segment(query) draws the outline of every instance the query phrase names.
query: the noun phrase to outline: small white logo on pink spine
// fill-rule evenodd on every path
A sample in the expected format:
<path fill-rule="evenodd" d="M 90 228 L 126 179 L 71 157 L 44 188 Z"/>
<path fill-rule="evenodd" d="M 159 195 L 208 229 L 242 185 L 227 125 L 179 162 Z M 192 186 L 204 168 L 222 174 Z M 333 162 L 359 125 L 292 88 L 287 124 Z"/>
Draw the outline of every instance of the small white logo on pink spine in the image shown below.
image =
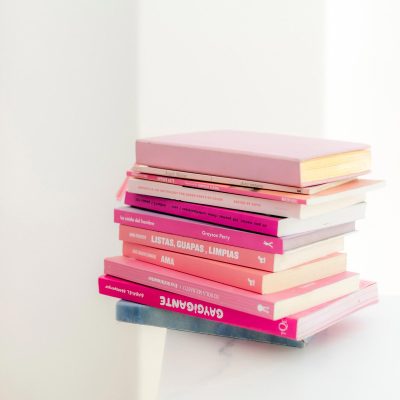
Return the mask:
<path fill-rule="evenodd" d="M 278 328 L 280 332 L 282 335 L 286 334 L 286 332 L 288 329 L 288 323 L 286 319 L 283 320 L 279 323 Z"/>

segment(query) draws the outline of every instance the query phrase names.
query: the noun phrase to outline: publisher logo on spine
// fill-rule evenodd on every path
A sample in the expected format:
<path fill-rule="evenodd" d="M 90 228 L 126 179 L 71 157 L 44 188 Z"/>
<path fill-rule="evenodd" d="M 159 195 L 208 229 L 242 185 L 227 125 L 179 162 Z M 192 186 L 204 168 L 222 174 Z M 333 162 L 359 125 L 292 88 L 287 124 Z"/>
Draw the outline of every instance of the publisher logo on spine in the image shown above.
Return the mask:
<path fill-rule="evenodd" d="M 285 335 L 287 330 L 288 330 L 288 323 L 286 319 L 283 320 L 279 323 L 278 328 L 281 334 L 284 335 Z"/>

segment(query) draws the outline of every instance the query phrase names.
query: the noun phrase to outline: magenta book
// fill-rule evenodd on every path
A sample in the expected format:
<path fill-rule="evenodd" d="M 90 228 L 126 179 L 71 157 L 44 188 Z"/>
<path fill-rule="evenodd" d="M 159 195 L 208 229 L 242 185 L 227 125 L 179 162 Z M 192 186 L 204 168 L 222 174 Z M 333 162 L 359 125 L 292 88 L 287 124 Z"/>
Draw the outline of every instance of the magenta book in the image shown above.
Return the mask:
<path fill-rule="evenodd" d="M 343 224 L 301 234 L 287 236 L 280 238 L 214 225 L 206 223 L 153 212 L 131 207 L 122 207 L 114 210 L 114 222 L 124 225 L 153 230 L 166 233 L 170 233 L 197 239 L 255 250 L 275 254 L 282 254 L 286 251 L 290 250 L 346 233 L 354 231 L 354 223 Z"/>
<path fill-rule="evenodd" d="M 300 187 L 306 187 L 320 183 L 342 179 L 368 172 L 370 165 L 369 146 L 364 144 L 289 135 L 254 132 L 226 131 L 212 131 L 208 132 L 197 132 L 136 140 L 136 163 L 148 166 L 242 179 Z M 320 163 L 321 158 L 326 160 L 323 164 Z"/>
<path fill-rule="evenodd" d="M 104 259 L 104 273 L 123 279 L 182 295 L 189 295 L 194 298 L 255 315 L 274 320 L 296 313 L 348 294 L 358 289 L 359 283 L 359 274 L 351 272 L 345 272 L 275 293 L 263 295 L 255 293 L 184 273 L 168 269 L 134 259 L 121 256 Z"/>
<path fill-rule="evenodd" d="M 365 213 L 365 203 L 361 203 L 325 214 L 320 216 L 313 217 L 303 220 L 295 218 L 285 218 L 242 211 L 187 202 L 164 198 L 144 195 L 128 192 L 126 192 L 125 199 L 125 204 L 135 207 L 201 221 L 267 235 L 280 237 L 284 236 L 297 234 L 320 229 L 351 222 L 363 218 Z"/>
<path fill-rule="evenodd" d="M 366 306 L 377 302 L 377 288 L 374 282 L 361 281 L 358 290 L 348 295 L 283 319 L 274 321 L 245 313 L 204 301 L 200 301 L 193 298 L 142 285 L 105 274 L 98 279 L 99 290 L 101 294 L 187 315 L 198 317 L 213 321 L 225 323 L 270 334 L 278 335 L 297 340 L 305 339 L 324 329 L 357 310 Z"/>
<path fill-rule="evenodd" d="M 278 237 L 279 223 L 284 218 L 253 213 L 192 203 L 169 199 L 143 195 L 127 192 L 125 196 L 125 204 L 132 206 L 184 217 L 199 220 L 210 223 L 217 224 L 264 234 Z"/>

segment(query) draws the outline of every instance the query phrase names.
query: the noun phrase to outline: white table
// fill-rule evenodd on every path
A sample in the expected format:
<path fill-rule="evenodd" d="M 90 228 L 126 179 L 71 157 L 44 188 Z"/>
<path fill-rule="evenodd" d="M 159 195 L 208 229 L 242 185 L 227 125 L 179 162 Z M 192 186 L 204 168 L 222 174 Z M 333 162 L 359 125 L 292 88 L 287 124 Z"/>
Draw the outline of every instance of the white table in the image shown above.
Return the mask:
<path fill-rule="evenodd" d="M 288 399 L 327 400 L 333 399 L 400 400 L 400 297 L 387 297 L 381 299 L 380 303 L 360 311 L 327 330 L 315 336 L 306 348 L 300 349 L 190 333 L 168 330 L 166 340 L 159 394 L 159 400 L 266 399 L 284 400 Z"/>

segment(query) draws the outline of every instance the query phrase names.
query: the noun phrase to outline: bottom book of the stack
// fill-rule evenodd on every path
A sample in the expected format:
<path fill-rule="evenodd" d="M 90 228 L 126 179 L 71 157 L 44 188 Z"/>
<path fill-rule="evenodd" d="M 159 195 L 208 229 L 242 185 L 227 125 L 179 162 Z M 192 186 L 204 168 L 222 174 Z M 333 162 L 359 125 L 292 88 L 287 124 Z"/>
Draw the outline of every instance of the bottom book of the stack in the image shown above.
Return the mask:
<path fill-rule="evenodd" d="M 235 326 L 191 316 L 177 313 L 132 302 L 121 300 L 116 304 L 116 318 L 118 321 L 141 325 L 159 327 L 168 329 L 208 335 L 221 336 L 228 338 L 247 340 L 302 348 L 308 343 L 309 339 L 299 340 L 295 340 L 289 339 L 283 336 L 277 336 Z"/>
<path fill-rule="evenodd" d="M 157 308 L 204 319 L 277 336 L 284 337 L 291 340 L 300 341 L 308 338 L 336 323 L 346 316 L 358 310 L 378 301 L 377 285 L 373 282 L 360 280 L 358 289 L 338 298 L 308 309 L 277 320 L 268 319 L 262 316 L 254 315 L 220 305 L 204 301 L 191 297 L 136 283 L 109 275 L 99 277 L 99 290 L 102 294 L 138 303 Z"/>

